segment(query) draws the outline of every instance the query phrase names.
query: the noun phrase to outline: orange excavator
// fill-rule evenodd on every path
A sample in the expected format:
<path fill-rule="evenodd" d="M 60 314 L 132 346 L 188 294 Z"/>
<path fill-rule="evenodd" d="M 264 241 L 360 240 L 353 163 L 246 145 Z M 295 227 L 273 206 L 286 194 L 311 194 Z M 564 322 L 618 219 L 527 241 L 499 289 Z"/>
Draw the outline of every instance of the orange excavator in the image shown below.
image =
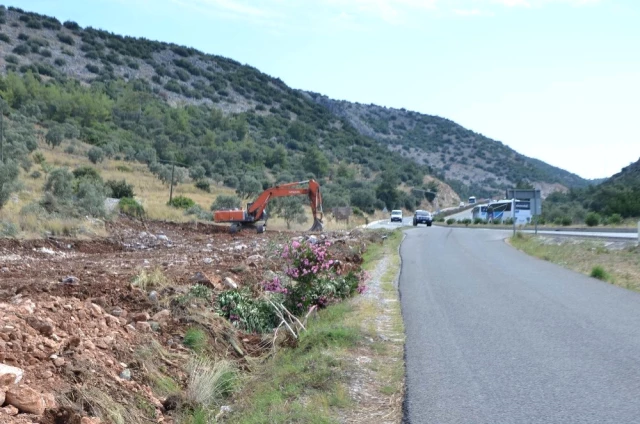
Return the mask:
<path fill-rule="evenodd" d="M 275 186 L 264 191 L 252 203 L 248 204 L 246 210 L 219 210 L 214 212 L 214 222 L 231 222 L 231 227 L 230 232 L 235 233 L 244 227 L 255 226 L 258 233 L 264 233 L 268 216 L 266 208 L 269 201 L 275 197 L 284 197 L 298 195 L 307 195 L 309 198 L 314 220 L 313 225 L 309 231 L 322 231 L 323 227 L 322 218 L 323 218 L 322 201 L 319 184 L 314 179 L 310 180 L 283 184 Z M 263 221 L 263 224 L 258 224 L 259 221 Z"/>

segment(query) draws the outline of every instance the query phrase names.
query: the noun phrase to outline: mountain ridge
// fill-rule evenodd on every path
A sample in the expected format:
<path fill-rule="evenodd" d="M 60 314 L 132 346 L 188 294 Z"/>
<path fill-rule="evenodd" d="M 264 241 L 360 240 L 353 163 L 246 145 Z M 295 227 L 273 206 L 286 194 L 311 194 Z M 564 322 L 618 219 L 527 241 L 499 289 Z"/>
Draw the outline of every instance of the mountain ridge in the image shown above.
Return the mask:
<path fill-rule="evenodd" d="M 205 105 L 220 110 L 227 116 L 238 116 L 247 121 L 249 131 L 255 141 L 268 143 L 272 149 L 281 144 L 292 159 L 301 157 L 301 153 L 315 146 L 333 163 L 346 161 L 354 167 L 358 179 L 368 183 L 354 189 L 378 187 L 391 168 L 395 184 L 421 188 L 424 174 L 430 174 L 451 185 L 460 196 L 491 196 L 519 183 L 529 183 L 551 191 L 588 185 L 587 181 L 566 171 L 520 154 L 502 143 L 475 133 L 445 118 L 373 105 L 369 107 L 330 99 L 324 95 L 290 88 L 281 80 L 229 58 L 203 53 L 195 49 L 175 44 L 119 35 L 89 27 L 84 28 L 72 21 L 61 23 L 54 18 L 11 7 L 3 11 L 0 32 L 0 69 L 3 73 L 34 74 L 46 83 L 53 81 L 77 80 L 83 85 L 103 89 L 119 79 L 128 83 L 144 81 L 150 93 L 174 107 Z M 349 204 L 349 189 L 334 191 Z M 390 159 L 401 165 L 399 170 L 389 164 Z M 385 202 L 384 195 L 378 190 L 376 198 Z M 502 160 L 498 171 L 490 166 Z"/>

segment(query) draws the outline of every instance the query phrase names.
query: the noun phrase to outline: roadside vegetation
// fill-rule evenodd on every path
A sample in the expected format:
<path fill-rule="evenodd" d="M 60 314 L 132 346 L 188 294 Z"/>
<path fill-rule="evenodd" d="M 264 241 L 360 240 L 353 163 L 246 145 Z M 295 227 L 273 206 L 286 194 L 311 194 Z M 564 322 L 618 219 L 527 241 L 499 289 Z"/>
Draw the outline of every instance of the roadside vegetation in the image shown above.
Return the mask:
<path fill-rule="evenodd" d="M 308 318 L 306 328 L 297 340 L 289 340 L 293 347 L 280 350 L 267 362 L 257 365 L 239 393 L 227 422 L 242 423 L 284 422 L 327 423 L 347 422 L 360 423 L 375 422 L 384 416 L 387 421 L 401 421 L 404 380 L 403 343 L 404 332 L 395 283 L 399 270 L 400 261 L 398 251 L 402 236 L 400 230 L 392 233 L 383 232 L 372 234 L 364 258 L 363 268 L 372 275 L 368 289 L 370 293 L 323 309 Z M 364 403 L 353 399 L 365 399 Z"/>
<path fill-rule="evenodd" d="M 604 241 L 529 235 L 530 234 L 516 233 L 516 237 L 509 239 L 512 245 L 528 254 L 557 264 L 573 270 L 627 289 L 640 291 L 640 249 L 635 243 L 613 242 Z"/>

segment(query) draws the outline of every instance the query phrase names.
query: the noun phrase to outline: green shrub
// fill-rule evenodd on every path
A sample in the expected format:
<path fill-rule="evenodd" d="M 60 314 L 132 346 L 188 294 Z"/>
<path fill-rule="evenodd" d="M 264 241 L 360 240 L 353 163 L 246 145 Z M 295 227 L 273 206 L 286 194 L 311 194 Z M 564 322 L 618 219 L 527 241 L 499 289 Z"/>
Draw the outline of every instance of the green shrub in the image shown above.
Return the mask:
<path fill-rule="evenodd" d="M 8 54 L 5 59 L 7 63 L 15 64 L 15 65 L 19 64 L 19 59 L 17 56 L 10 54 Z"/>
<path fill-rule="evenodd" d="M 68 154 L 73 154 L 75 151 L 75 146 L 71 145 L 69 145 L 65 148 L 64 152 Z"/>
<path fill-rule="evenodd" d="M 599 225 L 601 219 L 600 215 L 594 212 L 589 212 L 585 218 L 585 222 L 587 226 L 592 227 Z"/>
<path fill-rule="evenodd" d="M 88 71 L 95 74 L 99 74 L 100 73 L 100 69 L 98 66 L 91 64 L 87 64 L 85 67 Z"/>
<path fill-rule="evenodd" d="M 141 219 L 145 217 L 145 212 L 143 206 L 134 199 L 125 197 L 125 198 L 120 199 L 119 204 L 119 208 L 120 212 L 126 215 L 136 218 Z"/>
<path fill-rule="evenodd" d="M 456 220 L 454 218 L 450 218 L 446 220 L 446 224 L 448 225 L 452 225 L 452 224 L 456 223 Z"/>
<path fill-rule="evenodd" d="M 207 334 L 201 329 L 192 327 L 187 330 L 183 339 L 183 344 L 193 350 L 197 352 L 201 352 L 206 347 L 207 343 Z"/>
<path fill-rule="evenodd" d="M 0 221 L 0 237 L 14 237 L 17 235 L 18 231 L 18 227 L 14 224 L 10 222 L 8 222 Z"/>
<path fill-rule="evenodd" d="M 571 217 L 562 217 L 561 220 L 561 225 L 564 226 L 570 226 L 572 223 L 573 222 Z"/>
<path fill-rule="evenodd" d="M 88 178 L 83 178 L 78 185 L 76 193 L 77 199 L 75 202 L 82 212 L 91 216 L 98 217 L 102 217 L 106 215 L 104 206 L 106 195 L 105 187 L 101 180 L 99 180 Z"/>
<path fill-rule="evenodd" d="M 218 295 L 216 309 L 220 315 L 227 319 L 235 326 L 246 331 L 262 333 L 271 331 L 279 325 L 279 319 L 273 308 L 266 300 L 254 298 L 249 288 L 240 290 L 229 290 L 223 292 Z"/>
<path fill-rule="evenodd" d="M 73 37 L 67 34 L 61 33 L 59 33 L 58 32 L 57 37 L 61 42 L 69 45 L 72 46 L 75 44 Z"/>
<path fill-rule="evenodd" d="M 8 44 L 11 44 L 11 38 L 7 35 L 3 33 L 0 33 L 0 41 L 2 41 Z"/>
<path fill-rule="evenodd" d="M 102 181 L 102 178 L 99 173 L 98 170 L 90 166 L 82 166 L 77 168 L 72 171 L 73 176 L 77 179 L 84 178 L 92 179 Z"/>
<path fill-rule="evenodd" d="M 187 209 L 195 205 L 195 202 L 191 199 L 187 197 L 183 196 L 177 196 L 173 198 L 167 204 L 167 205 L 182 209 Z"/>
<path fill-rule="evenodd" d="M 617 225 L 621 224 L 622 220 L 622 216 L 620 214 L 616 213 L 613 213 L 608 219 L 608 223 L 612 225 Z"/>
<path fill-rule="evenodd" d="M 111 191 L 111 197 L 120 199 L 125 198 L 133 198 L 134 196 L 133 186 L 127 183 L 124 179 L 120 181 L 111 180 L 107 181 L 106 185 Z"/>
<path fill-rule="evenodd" d="M 471 225 L 472 220 L 468 218 L 466 218 L 462 220 L 462 222 L 465 226 L 469 226 L 470 223 Z"/>
<path fill-rule="evenodd" d="M 41 177 L 41 175 L 40 171 L 36 171 L 38 170 L 34 171 L 30 174 L 30 178 L 37 179 Z"/>
<path fill-rule="evenodd" d="M 92 163 L 96 164 L 103 161 L 104 159 L 104 151 L 99 147 L 92 147 L 87 153 L 87 155 L 89 159 Z"/>
<path fill-rule="evenodd" d="M 195 187 L 208 193 L 210 192 L 210 184 L 208 181 L 204 180 L 199 180 L 195 182 Z"/>
<path fill-rule="evenodd" d="M 27 54 L 30 52 L 30 48 L 25 44 L 21 44 L 17 46 L 12 50 L 14 54 L 22 55 L 22 56 Z"/>
<path fill-rule="evenodd" d="M 213 215 L 209 212 L 205 210 L 200 206 L 196 204 L 185 211 L 185 215 L 193 215 L 198 219 L 207 221 L 211 221 L 213 219 Z"/>
<path fill-rule="evenodd" d="M 62 66 L 66 65 L 67 62 L 63 59 L 61 58 L 57 58 L 54 60 L 54 64 L 57 66 Z"/>
<path fill-rule="evenodd" d="M 605 271 L 603 267 L 598 265 L 593 267 L 590 274 L 591 277 L 596 278 L 603 281 L 608 281 L 610 277 L 608 273 Z"/>
<path fill-rule="evenodd" d="M 129 167 L 125 165 L 118 165 L 117 167 L 116 165 L 116 170 L 120 171 L 121 172 L 133 172 L 132 168 Z"/>

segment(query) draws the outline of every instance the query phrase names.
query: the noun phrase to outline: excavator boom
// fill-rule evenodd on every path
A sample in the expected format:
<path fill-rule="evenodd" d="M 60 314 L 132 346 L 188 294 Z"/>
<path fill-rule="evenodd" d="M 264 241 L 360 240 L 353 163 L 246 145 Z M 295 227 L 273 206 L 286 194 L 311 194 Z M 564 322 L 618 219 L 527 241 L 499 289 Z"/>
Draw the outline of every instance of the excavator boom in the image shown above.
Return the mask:
<path fill-rule="evenodd" d="M 246 210 L 222 210 L 214 212 L 214 222 L 230 222 L 234 225 L 251 225 L 256 223 L 261 220 L 266 222 L 267 219 L 266 208 L 270 200 L 275 197 L 285 197 L 299 195 L 308 195 L 314 219 L 314 224 L 309 231 L 322 231 L 323 225 L 322 220 L 323 216 L 322 201 L 319 184 L 315 180 L 311 180 L 282 184 L 268 189 L 262 192 L 252 203 L 248 205 Z M 265 226 L 260 226 L 257 231 L 263 230 Z"/>

